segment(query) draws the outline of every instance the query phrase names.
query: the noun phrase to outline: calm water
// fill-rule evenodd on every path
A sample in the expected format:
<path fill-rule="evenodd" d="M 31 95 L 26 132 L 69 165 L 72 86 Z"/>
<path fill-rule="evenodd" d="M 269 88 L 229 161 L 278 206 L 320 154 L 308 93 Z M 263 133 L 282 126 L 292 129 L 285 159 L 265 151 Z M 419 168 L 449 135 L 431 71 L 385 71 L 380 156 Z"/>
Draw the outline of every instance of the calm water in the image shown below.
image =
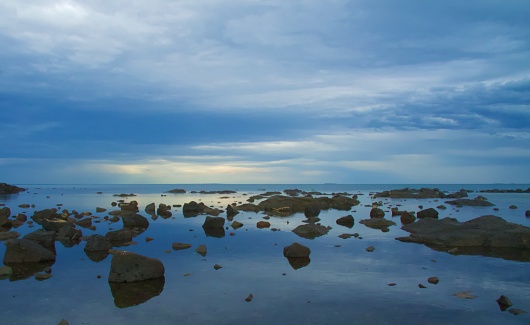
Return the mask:
<path fill-rule="evenodd" d="M 19 281 L 0 280 L 1 324 L 56 324 L 63 318 L 74 324 L 271 324 L 530 324 L 530 313 L 516 316 L 500 311 L 495 300 L 502 294 L 509 296 L 515 307 L 530 312 L 530 263 L 478 256 L 452 255 L 432 250 L 422 245 L 395 241 L 396 237 L 408 235 L 400 227 L 399 218 L 393 218 L 397 224 L 386 233 L 366 227 L 358 222 L 369 217 L 370 192 L 406 187 L 403 185 L 219 185 L 21 185 L 29 190 L 17 195 L 0 196 L 0 202 L 10 208 L 13 215 L 24 212 L 30 217 L 34 211 L 58 206 L 62 209 L 92 212 L 96 216 L 104 217 L 107 213 L 96 213 L 96 206 L 113 210 L 110 204 L 120 198 L 112 196 L 118 193 L 136 193 L 125 201 L 138 200 L 141 214 L 149 219 L 150 227 L 133 240 L 138 244 L 119 248 L 162 260 L 165 267 L 165 282 L 137 291 L 154 296 L 145 302 L 125 308 L 116 307 L 114 290 L 107 281 L 111 256 L 99 262 L 91 261 L 83 251 L 84 243 L 68 248 L 57 242 L 57 260 L 52 266 L 52 278 L 39 282 L 32 276 Z M 291 231 L 306 218 L 301 214 L 285 217 L 270 217 L 271 226 L 281 230 L 257 229 L 256 222 L 262 219 L 262 214 L 240 212 L 234 219 L 245 225 L 236 231 L 229 229 L 223 238 L 208 237 L 201 228 L 205 215 L 184 219 L 180 208 L 172 208 L 173 218 L 152 220 L 143 210 L 148 203 L 182 204 L 194 200 L 222 209 L 234 202 L 245 202 L 248 196 L 264 192 L 291 188 L 328 193 L 343 192 L 360 195 L 361 204 L 350 211 L 325 210 L 319 216 L 323 225 L 333 227 L 328 234 L 311 240 L 299 237 Z M 440 217 L 450 216 L 465 221 L 482 215 L 495 214 L 509 221 L 530 226 L 530 218 L 524 218 L 525 211 L 530 209 L 530 194 L 486 194 L 486 197 L 500 209 L 470 207 L 441 209 Z M 311 248 L 311 262 L 307 266 L 294 270 L 283 256 L 283 247 L 298 242 Z M 393 200 L 376 199 L 385 201 L 386 211 L 392 205 L 401 204 L 400 210 L 419 211 L 418 204 L 427 208 L 441 205 L 444 200 Z M 435 187 L 452 192 L 461 189 L 526 188 L 530 185 L 460 185 L 405 185 L 412 188 Z M 96 223 L 96 231 L 81 228 L 84 235 L 101 234 L 121 228 L 121 221 L 114 224 L 104 222 Z M 350 229 L 336 224 L 335 219 L 348 214 L 355 216 L 355 226 Z M 236 190 L 237 194 L 193 194 L 189 191 Z M 191 243 L 193 247 L 187 250 L 175 251 L 170 248 L 173 242 Z M 453 293 L 469 291 L 478 298 L 468 300 L 455 297 Z M 203 243 L 209 248 L 206 257 L 196 254 L 194 248 Z M 164 194 L 173 187 L 187 189 L 187 194 Z M 337 235 L 357 232 L 362 238 L 341 239 Z M 14 230 L 23 235 L 36 229 L 24 225 Z M 438 276 L 441 282 L 434 286 L 426 281 L 431 276 Z M 35 208 L 25 209 L 17 207 L 24 203 L 35 204 Z M 0 245 L 0 256 L 3 260 L 5 245 Z M 254 298 L 250 303 L 244 300 L 251 292 Z M 375 252 L 366 252 L 365 247 L 375 246 Z M 223 268 L 215 271 L 214 264 L 220 264 Z M 513 203 L 519 209 L 508 209 Z M 146 236 L 155 239 L 146 243 Z M 428 288 L 419 289 L 420 282 Z M 473 197 L 480 193 L 469 193 Z"/>

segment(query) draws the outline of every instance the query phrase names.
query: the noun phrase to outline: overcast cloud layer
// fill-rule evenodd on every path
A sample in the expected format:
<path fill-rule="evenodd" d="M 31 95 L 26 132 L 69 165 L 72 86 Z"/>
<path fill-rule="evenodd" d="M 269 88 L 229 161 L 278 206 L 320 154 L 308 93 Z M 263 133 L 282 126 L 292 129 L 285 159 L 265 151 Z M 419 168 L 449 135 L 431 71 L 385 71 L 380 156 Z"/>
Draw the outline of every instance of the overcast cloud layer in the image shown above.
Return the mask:
<path fill-rule="evenodd" d="M 425 1 L 421 0 L 298 1 L 208 0 L 98 1 L 2 0 L 0 10 L 0 182 L 23 183 L 295 183 L 530 183 L 530 2 L 514 0 Z"/>

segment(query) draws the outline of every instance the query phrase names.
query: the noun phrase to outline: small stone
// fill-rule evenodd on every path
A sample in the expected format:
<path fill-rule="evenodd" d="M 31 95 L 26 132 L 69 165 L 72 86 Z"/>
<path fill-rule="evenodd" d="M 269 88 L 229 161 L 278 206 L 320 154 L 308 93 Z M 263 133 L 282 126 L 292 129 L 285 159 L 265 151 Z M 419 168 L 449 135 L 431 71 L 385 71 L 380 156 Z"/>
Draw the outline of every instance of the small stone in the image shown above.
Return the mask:
<path fill-rule="evenodd" d="M 146 237 L 145 240 L 146 242 L 150 242 L 150 241 L 154 240 L 154 238 L 148 237 Z"/>
<path fill-rule="evenodd" d="M 427 288 L 427 287 L 420 283 L 418 286 L 418 287 L 424 289 L 422 288 Z"/>
<path fill-rule="evenodd" d="M 257 228 L 261 228 L 259 229 L 265 228 L 269 228 L 271 226 L 270 222 L 264 221 L 258 221 L 257 224 Z"/>
<path fill-rule="evenodd" d="M 100 279 L 103 277 L 101 275 L 97 275 L 97 278 Z"/>
<path fill-rule="evenodd" d="M 437 277 L 429 277 L 428 280 L 429 283 L 434 284 L 438 284 L 439 282 L 439 278 Z"/>
<path fill-rule="evenodd" d="M 207 253 L 207 249 L 206 245 L 202 244 L 198 246 L 195 251 L 197 253 L 204 257 Z"/>
<path fill-rule="evenodd" d="M 252 301 L 253 297 L 252 293 L 251 295 L 250 293 L 245 299 L 246 302 L 248 302 Z"/>
<path fill-rule="evenodd" d="M 63 319 L 57 324 L 60 325 L 69 325 L 69 322 L 67 320 Z"/>
<path fill-rule="evenodd" d="M 515 205 L 511 205 L 510 204 L 509 209 L 516 209 L 519 208 Z"/>
<path fill-rule="evenodd" d="M 43 273 L 45 274 L 38 273 L 40 274 L 36 274 L 35 277 L 36 280 L 41 281 L 51 278 L 53 276 L 50 274 Z"/>
<path fill-rule="evenodd" d="M 452 295 L 455 296 L 459 298 L 466 299 L 473 299 L 478 297 L 469 293 L 471 292 L 469 291 L 465 291 L 463 292 L 459 292 Z"/>
<path fill-rule="evenodd" d="M 389 283 L 386 285 L 391 286 L 395 286 L 398 284 L 394 283 Z"/>
<path fill-rule="evenodd" d="M 364 249 L 368 252 L 372 252 L 376 249 L 375 248 L 374 246 L 370 246 Z"/>
<path fill-rule="evenodd" d="M 218 270 L 222 268 L 222 266 L 218 264 L 215 264 L 214 267 L 215 270 Z"/>
<path fill-rule="evenodd" d="M 173 244 L 172 242 L 172 248 L 175 250 L 180 250 L 187 249 L 193 246 L 190 244 L 174 242 Z"/>

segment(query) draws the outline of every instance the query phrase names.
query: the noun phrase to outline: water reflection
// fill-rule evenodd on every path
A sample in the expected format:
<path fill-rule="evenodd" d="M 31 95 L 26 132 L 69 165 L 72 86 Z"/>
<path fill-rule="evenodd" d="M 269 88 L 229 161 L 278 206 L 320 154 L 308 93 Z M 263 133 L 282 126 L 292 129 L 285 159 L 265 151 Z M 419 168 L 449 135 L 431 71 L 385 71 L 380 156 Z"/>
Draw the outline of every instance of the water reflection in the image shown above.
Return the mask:
<path fill-rule="evenodd" d="M 106 259 L 107 257 L 110 253 L 107 251 L 85 251 L 85 253 L 90 260 L 94 262 L 100 262 Z"/>
<path fill-rule="evenodd" d="M 209 228 L 203 227 L 204 232 L 207 237 L 210 237 L 221 238 L 225 236 L 225 229 L 223 228 Z"/>
<path fill-rule="evenodd" d="M 163 290 L 165 282 L 165 277 L 160 278 L 128 283 L 120 283 L 108 282 L 114 299 L 114 303 L 116 307 L 123 308 L 139 305 L 146 302 L 154 297 L 158 296 Z"/>
<path fill-rule="evenodd" d="M 43 272 L 48 268 L 52 266 L 56 262 L 52 261 L 47 262 L 31 263 L 5 263 L 5 265 L 12 268 L 12 273 L 8 280 L 13 281 L 23 280 L 33 276 L 38 273 Z"/>
<path fill-rule="evenodd" d="M 505 247 L 452 247 L 442 246 L 444 247 L 429 245 L 424 245 L 434 250 L 444 252 L 448 252 L 454 255 L 477 255 L 481 256 L 499 258 L 507 260 L 517 261 L 522 262 L 530 262 L 530 251 L 526 249 L 511 248 Z"/>
<path fill-rule="evenodd" d="M 295 258 L 291 257 L 287 257 L 288 261 L 292 268 L 296 270 L 307 266 L 309 265 L 311 260 L 310 259 L 309 257 L 301 257 Z"/>

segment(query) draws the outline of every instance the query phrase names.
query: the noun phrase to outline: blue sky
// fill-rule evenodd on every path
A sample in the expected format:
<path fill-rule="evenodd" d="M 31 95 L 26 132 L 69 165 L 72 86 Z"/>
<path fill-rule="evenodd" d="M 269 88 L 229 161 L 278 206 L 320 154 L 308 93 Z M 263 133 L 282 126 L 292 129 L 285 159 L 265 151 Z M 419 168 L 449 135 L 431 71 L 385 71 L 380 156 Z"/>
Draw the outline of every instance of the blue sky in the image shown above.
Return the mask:
<path fill-rule="evenodd" d="M 0 10 L 0 181 L 11 183 L 279 183 L 530 183 L 530 2 L 513 0 L 452 1 L 395 0 L 261 1 L 253 0 L 101 1 L 2 0 Z"/>

